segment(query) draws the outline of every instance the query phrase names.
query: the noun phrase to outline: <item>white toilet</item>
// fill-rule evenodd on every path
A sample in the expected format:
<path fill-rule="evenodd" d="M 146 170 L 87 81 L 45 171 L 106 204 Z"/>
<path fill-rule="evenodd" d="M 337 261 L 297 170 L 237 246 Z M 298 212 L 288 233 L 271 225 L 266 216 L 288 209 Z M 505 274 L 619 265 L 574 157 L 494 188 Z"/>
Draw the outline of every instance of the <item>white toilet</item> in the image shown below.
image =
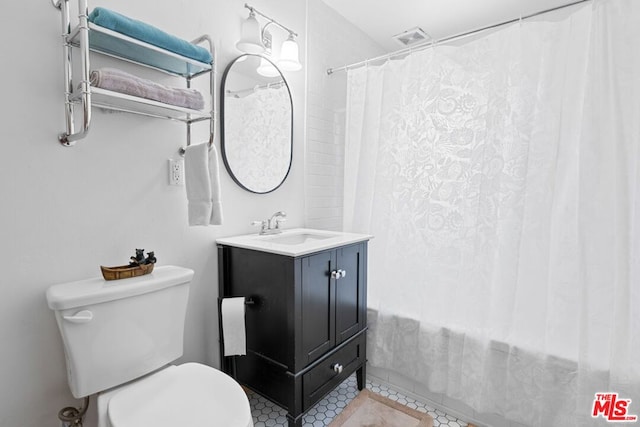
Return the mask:
<path fill-rule="evenodd" d="M 47 292 L 48 305 L 53 310 L 63 339 L 67 365 L 68 381 L 72 393 L 77 399 L 98 393 L 98 427 L 254 427 L 247 397 L 238 383 L 219 370 L 197 363 L 187 363 L 180 365 L 167 365 L 183 354 L 183 334 L 189 287 L 194 271 L 173 266 L 155 267 L 151 274 L 129 279 L 110 281 L 97 278 L 51 286 Z"/>

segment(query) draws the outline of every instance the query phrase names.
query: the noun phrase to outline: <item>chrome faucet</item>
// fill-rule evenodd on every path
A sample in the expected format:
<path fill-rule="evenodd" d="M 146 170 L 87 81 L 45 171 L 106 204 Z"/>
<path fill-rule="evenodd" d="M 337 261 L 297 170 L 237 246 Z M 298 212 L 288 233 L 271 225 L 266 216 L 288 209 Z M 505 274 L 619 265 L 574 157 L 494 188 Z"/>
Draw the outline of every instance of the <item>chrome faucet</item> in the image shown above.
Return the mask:
<path fill-rule="evenodd" d="M 282 211 L 278 211 L 272 215 L 269 219 L 262 221 L 253 221 L 251 225 L 260 225 L 261 229 L 259 234 L 263 235 L 268 234 L 277 234 L 283 232 L 280 228 L 280 223 L 286 221 L 286 213 Z"/>
<path fill-rule="evenodd" d="M 277 211 L 279 212 L 274 213 L 268 221 L 268 228 L 271 229 L 280 230 L 279 226 L 281 222 L 286 221 L 286 213 L 282 211 Z"/>

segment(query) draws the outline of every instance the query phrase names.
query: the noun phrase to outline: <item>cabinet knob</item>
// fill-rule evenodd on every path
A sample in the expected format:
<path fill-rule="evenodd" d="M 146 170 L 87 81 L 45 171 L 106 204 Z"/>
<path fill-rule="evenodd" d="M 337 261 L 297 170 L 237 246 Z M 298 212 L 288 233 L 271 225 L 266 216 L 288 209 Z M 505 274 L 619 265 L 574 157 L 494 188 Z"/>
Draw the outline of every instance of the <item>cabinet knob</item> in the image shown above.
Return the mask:
<path fill-rule="evenodd" d="M 343 366 L 340 364 L 337 363 L 332 366 L 333 371 L 339 374 L 342 373 L 343 369 Z"/>
<path fill-rule="evenodd" d="M 344 270 L 338 269 L 340 270 L 335 270 L 331 272 L 331 278 L 335 279 L 339 279 L 345 277 L 346 275 L 346 271 Z"/>

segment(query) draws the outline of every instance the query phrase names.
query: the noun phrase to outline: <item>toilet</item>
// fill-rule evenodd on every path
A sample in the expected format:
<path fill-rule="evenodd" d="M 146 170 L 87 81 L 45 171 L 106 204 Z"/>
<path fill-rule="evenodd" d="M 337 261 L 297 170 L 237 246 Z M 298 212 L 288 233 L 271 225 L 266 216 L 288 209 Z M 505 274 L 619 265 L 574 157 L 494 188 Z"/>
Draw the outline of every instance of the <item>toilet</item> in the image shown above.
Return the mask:
<path fill-rule="evenodd" d="M 254 427 L 248 398 L 238 383 L 221 371 L 199 363 L 170 364 L 182 355 L 184 326 L 190 283 L 194 274 L 193 270 L 175 266 L 159 266 L 151 274 L 122 280 L 105 281 L 102 277 L 51 286 L 46 294 L 49 307 L 54 311 L 64 345 L 69 387 L 75 398 L 82 398 L 97 393 L 98 427 Z"/>

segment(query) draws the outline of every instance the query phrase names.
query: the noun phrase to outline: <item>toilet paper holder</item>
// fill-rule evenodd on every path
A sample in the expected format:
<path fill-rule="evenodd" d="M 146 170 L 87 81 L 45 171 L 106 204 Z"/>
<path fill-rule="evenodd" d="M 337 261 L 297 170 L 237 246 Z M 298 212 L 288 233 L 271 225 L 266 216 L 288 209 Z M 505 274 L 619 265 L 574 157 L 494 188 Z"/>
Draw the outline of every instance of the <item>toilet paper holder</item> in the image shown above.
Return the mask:
<path fill-rule="evenodd" d="M 251 297 L 245 297 L 245 305 L 255 305 L 257 304 L 257 300 L 255 300 Z M 230 298 L 228 297 L 221 298 L 219 297 L 218 299 L 219 305 L 221 304 L 223 299 L 226 298 Z"/>

